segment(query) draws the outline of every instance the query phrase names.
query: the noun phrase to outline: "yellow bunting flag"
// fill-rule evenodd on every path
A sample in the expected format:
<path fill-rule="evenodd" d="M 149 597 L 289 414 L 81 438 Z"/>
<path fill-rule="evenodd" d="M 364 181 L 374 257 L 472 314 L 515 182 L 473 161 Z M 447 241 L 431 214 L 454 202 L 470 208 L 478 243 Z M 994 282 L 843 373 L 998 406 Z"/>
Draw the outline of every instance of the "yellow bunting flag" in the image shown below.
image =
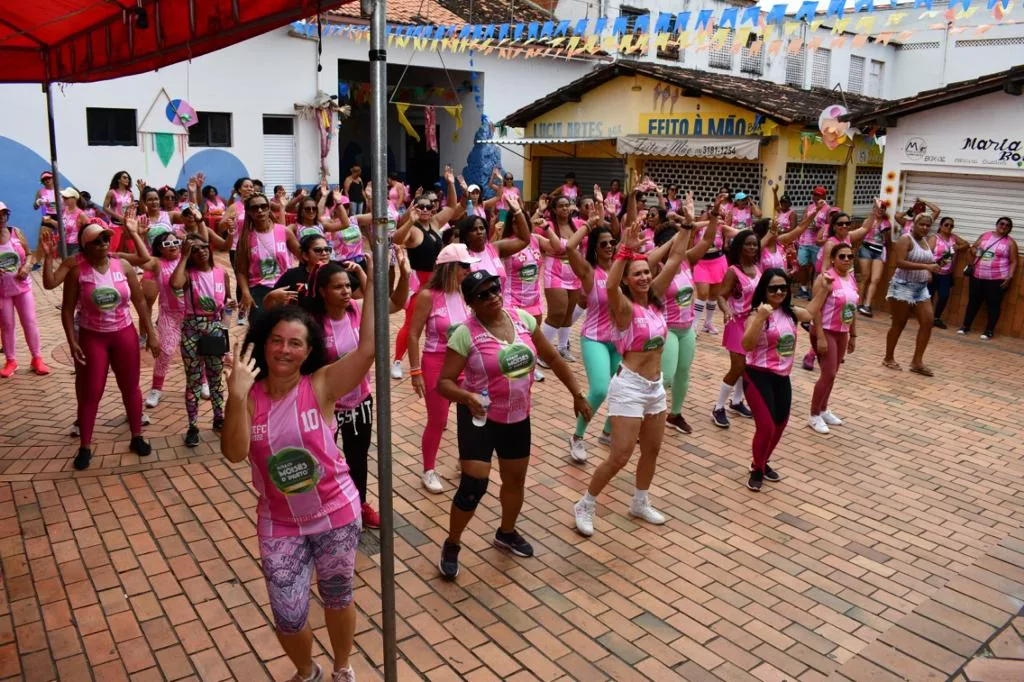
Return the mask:
<path fill-rule="evenodd" d="M 395 103 L 397 113 L 398 121 L 405 130 L 409 137 L 418 142 L 421 138 L 405 115 L 410 105 L 406 103 Z"/>
<path fill-rule="evenodd" d="M 832 34 L 841 34 L 847 31 L 847 28 L 850 22 L 850 18 L 843 18 L 838 20 L 837 20 L 832 29 Z"/>
<path fill-rule="evenodd" d="M 872 16 L 866 16 L 858 19 L 854 29 L 855 34 L 862 34 L 866 35 L 873 32 L 876 20 L 876 17 Z"/>
<path fill-rule="evenodd" d="M 895 12 L 889 16 L 886 26 L 894 26 L 900 23 L 908 16 L 908 12 Z"/>
<path fill-rule="evenodd" d="M 462 105 L 455 105 L 451 106 L 446 106 L 442 107 L 446 112 L 454 118 L 456 131 L 457 130 L 461 129 L 463 123 L 462 118 Z"/>

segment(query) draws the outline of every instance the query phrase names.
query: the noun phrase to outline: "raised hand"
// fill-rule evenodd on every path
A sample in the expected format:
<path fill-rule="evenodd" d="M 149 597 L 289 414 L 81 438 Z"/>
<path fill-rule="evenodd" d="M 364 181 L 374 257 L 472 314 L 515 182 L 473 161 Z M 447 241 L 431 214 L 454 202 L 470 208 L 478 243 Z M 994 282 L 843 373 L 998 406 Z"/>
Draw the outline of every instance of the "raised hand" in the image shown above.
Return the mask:
<path fill-rule="evenodd" d="M 549 201 L 547 195 L 541 195 L 538 201 L 538 211 L 542 212 L 542 213 L 548 209 Z"/>
<path fill-rule="evenodd" d="M 444 171 L 443 177 L 448 184 L 453 184 L 455 181 L 454 171 L 451 167 L 446 165 Z"/>
<path fill-rule="evenodd" d="M 468 185 L 463 175 L 459 174 L 457 178 L 459 185 L 464 192 L 468 191 Z"/>
<path fill-rule="evenodd" d="M 757 316 L 762 319 L 766 319 L 772 314 L 773 310 L 772 306 L 767 303 L 763 303 L 758 306 L 756 313 Z"/>
<path fill-rule="evenodd" d="M 136 185 L 140 193 L 146 188 L 147 184 L 145 180 L 141 178 L 140 178 L 136 180 Z"/>
<path fill-rule="evenodd" d="M 228 370 L 228 381 L 229 391 L 237 396 L 247 396 L 250 390 L 257 380 L 259 375 L 259 370 L 252 356 L 254 347 L 250 344 L 244 348 L 240 348 L 240 343 L 235 346 L 235 352 L 230 360 L 225 363 Z"/>
<path fill-rule="evenodd" d="M 639 221 L 637 221 L 627 227 L 623 233 L 623 237 L 622 241 L 623 245 L 632 250 L 637 251 L 642 248 L 644 242 Z"/>
<path fill-rule="evenodd" d="M 596 204 L 600 204 L 604 203 L 604 197 L 601 188 L 599 184 L 595 184 L 593 188 L 594 200 Z"/>

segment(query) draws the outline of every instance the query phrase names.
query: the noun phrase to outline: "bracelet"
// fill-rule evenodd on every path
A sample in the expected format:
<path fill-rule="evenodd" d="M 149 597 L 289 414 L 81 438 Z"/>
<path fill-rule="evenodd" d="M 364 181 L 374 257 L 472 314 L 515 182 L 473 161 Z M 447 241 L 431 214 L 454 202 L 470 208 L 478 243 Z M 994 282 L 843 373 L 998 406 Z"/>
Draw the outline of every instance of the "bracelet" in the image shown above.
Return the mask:
<path fill-rule="evenodd" d="M 410 378 L 414 377 L 421 376 L 423 375 L 423 371 L 420 369 L 411 369 L 409 373 L 410 374 Z"/>

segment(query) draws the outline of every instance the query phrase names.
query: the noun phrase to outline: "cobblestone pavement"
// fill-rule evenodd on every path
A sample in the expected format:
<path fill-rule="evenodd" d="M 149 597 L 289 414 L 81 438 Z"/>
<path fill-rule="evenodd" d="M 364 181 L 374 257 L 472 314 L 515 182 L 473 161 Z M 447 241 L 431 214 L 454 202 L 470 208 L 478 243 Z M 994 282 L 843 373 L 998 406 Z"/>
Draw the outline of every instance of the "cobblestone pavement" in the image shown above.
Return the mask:
<path fill-rule="evenodd" d="M 794 370 L 795 415 L 774 462 L 785 480 L 756 495 L 743 488 L 753 424 L 738 419 L 727 432 L 713 427 L 707 414 L 728 361 L 717 337 L 701 336 L 687 408 L 694 436 L 667 435 L 651 498 L 671 519 L 662 527 L 637 525 L 626 514 L 632 477 L 617 478 L 599 504 L 596 535 L 587 541 L 574 532 L 570 510 L 604 451 L 590 433 L 591 462 L 581 467 L 568 460 L 565 441 L 572 422 L 570 396 L 552 377 L 534 389 L 534 453 L 520 530 L 538 550 L 535 559 L 515 559 L 491 547 L 498 500 L 488 495 L 466 533 L 462 573 L 454 585 L 438 580 L 436 565 L 457 473 L 453 427 L 445 435 L 439 467 L 447 491 L 432 496 L 419 485 L 419 435 L 426 413 L 406 382 L 393 384 L 397 598 L 400 679 L 467 680 L 822 680 L 994 680 L 996 660 L 1019 657 L 1024 584 L 1021 439 L 1022 341 L 999 339 L 988 344 L 937 330 L 928 353 L 935 379 L 880 367 L 887 318 L 862 321 L 858 351 L 842 366 L 832 406 L 848 423 L 825 438 L 805 427 L 813 373 Z M 128 433 L 113 380 L 101 405 L 92 470 L 72 473 L 73 379 L 52 293 L 35 288 L 51 377 L 33 377 L 19 337 L 20 372 L 0 384 L 4 415 L 0 424 L 0 678 L 30 680 L 281 680 L 293 673 L 275 639 L 259 565 L 248 466 L 227 464 L 209 430 L 193 451 L 180 444 L 185 426 L 181 369 L 174 368 L 148 432 L 156 452 L 144 461 L 127 452 Z M 367 531 L 357 566 L 358 631 L 354 664 L 360 680 L 380 679 L 382 656 L 378 540 Z M 315 604 L 311 614 L 319 660 L 328 663 L 323 611 Z M 914 328 L 909 329 L 897 356 L 907 366 Z"/>

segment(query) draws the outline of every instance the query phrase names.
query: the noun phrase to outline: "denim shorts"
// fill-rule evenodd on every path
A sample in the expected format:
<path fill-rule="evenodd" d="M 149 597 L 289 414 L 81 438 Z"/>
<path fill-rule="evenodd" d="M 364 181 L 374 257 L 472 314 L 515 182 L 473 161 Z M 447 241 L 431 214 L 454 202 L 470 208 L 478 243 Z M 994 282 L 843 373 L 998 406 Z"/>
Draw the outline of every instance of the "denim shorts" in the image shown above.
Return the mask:
<path fill-rule="evenodd" d="M 801 266 L 811 266 L 816 264 L 820 247 L 814 244 L 801 244 L 798 248 L 798 264 Z"/>
<path fill-rule="evenodd" d="M 857 257 L 860 259 L 869 260 L 884 260 L 885 254 L 884 246 L 880 251 L 873 250 L 862 244 L 858 251 Z"/>
<path fill-rule="evenodd" d="M 929 301 L 931 297 L 928 288 L 928 282 L 910 282 L 893 279 L 890 283 L 886 298 L 900 301 L 913 305 L 924 302 Z"/>

